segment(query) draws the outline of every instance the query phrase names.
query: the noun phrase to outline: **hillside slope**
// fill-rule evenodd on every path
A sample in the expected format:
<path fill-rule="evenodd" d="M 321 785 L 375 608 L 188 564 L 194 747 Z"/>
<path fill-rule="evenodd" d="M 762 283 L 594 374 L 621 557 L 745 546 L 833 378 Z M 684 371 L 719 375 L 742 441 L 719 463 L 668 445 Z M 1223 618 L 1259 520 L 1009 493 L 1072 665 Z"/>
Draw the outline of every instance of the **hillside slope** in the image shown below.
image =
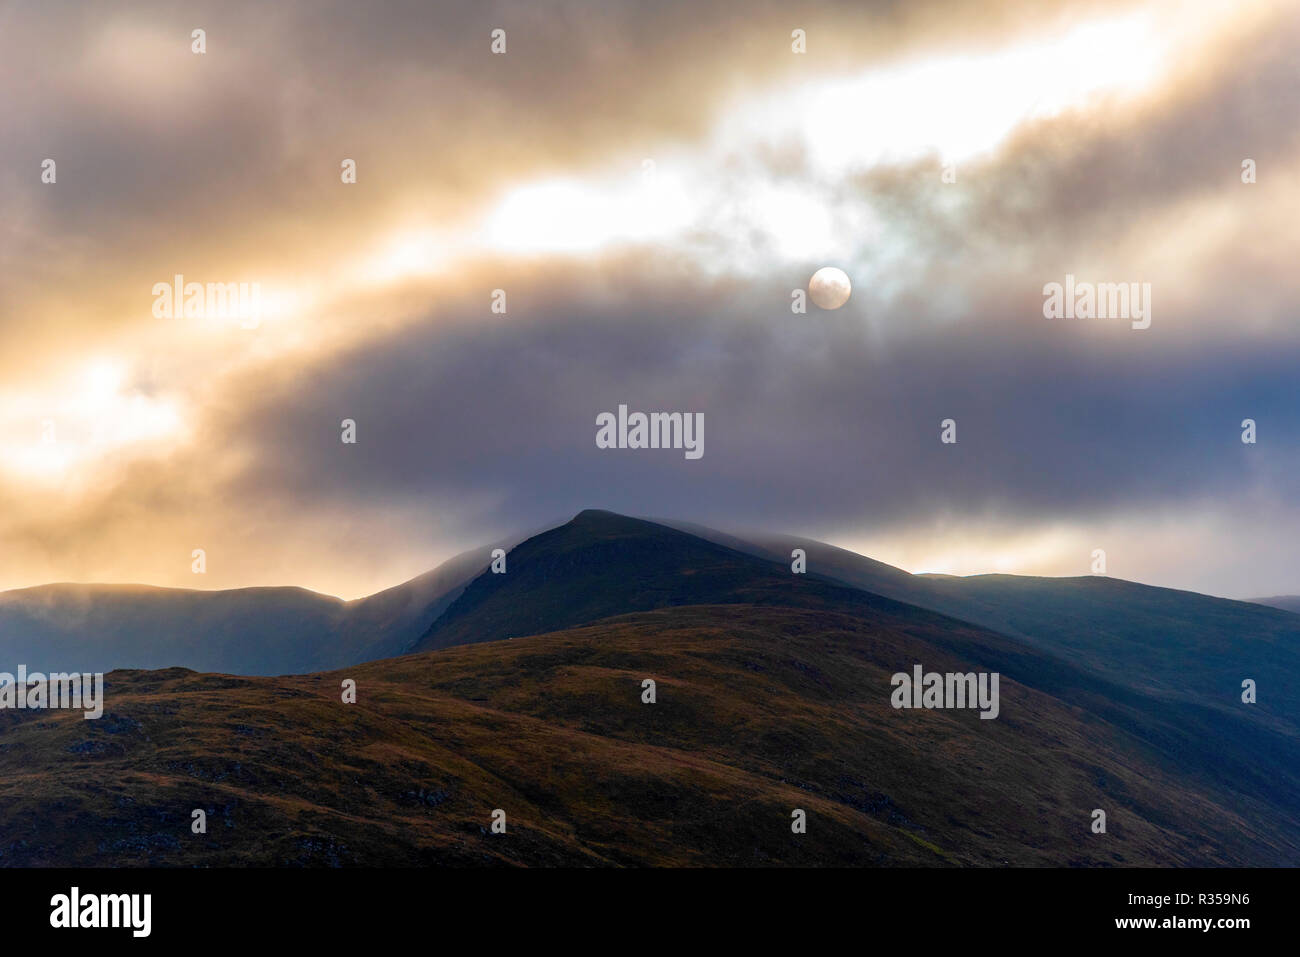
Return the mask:
<path fill-rule="evenodd" d="M 782 535 L 727 535 L 697 526 L 678 525 L 759 557 L 788 562 L 793 547 L 806 551 L 809 570 L 845 584 L 972 623 L 1027 642 L 1126 687 L 1245 716 L 1291 735 L 1300 735 L 1300 616 L 1262 605 L 1097 576 L 1058 578 L 1005 575 L 949 576 L 917 575 L 815 540 Z M 1255 680 L 1258 690 L 1258 703 L 1245 711 L 1241 708 L 1242 681 Z"/>
<path fill-rule="evenodd" d="M 0 713 L 0 865 L 199 865 L 1081 865 L 1292 864 L 1300 859 L 1296 807 L 1267 801 L 1228 774 L 1217 780 L 1161 740 L 1178 718 L 1141 699 L 1115 700 L 1067 667 L 1052 680 L 1074 695 L 1070 702 L 1016 680 L 1061 667 L 974 627 L 902 619 L 886 622 L 828 610 L 732 604 L 671 607 L 556 633 L 412 655 L 328 674 L 273 679 L 199 675 L 182 670 L 110 674 L 109 708 L 100 722 L 67 713 Z M 894 710 L 890 705 L 890 674 L 917 661 L 940 672 L 978 669 L 1004 663 L 998 720 L 980 720 L 975 711 Z M 357 681 L 357 704 L 341 704 L 339 690 L 345 677 Z M 507 814 L 507 833 L 490 833 L 491 813 L 499 807 Z M 191 810 L 207 812 L 208 833 L 191 834 Z M 1093 808 L 1107 811 L 1107 834 L 1090 832 Z M 807 812 L 807 834 L 791 833 L 792 810 Z M 641 703 L 645 678 L 657 681 L 657 703 Z"/>

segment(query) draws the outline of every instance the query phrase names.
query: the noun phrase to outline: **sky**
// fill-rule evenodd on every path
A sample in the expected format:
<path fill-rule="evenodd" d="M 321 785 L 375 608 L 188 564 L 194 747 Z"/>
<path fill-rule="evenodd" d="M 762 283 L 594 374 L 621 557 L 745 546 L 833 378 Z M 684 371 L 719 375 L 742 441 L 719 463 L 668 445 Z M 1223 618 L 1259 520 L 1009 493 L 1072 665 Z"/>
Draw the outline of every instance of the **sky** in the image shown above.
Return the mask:
<path fill-rule="evenodd" d="M 351 599 L 398 583 L 465 549 L 562 522 L 584 507 L 819 538 L 916 572 L 1088 575 L 1102 549 L 1108 575 L 1237 598 L 1300 592 L 1300 8 L 1280 0 L 1120 2 L 490 2 L 0 3 L 0 590 L 57 581 L 133 582 L 201 589 L 290 583 Z M 703 451 L 598 447 L 597 417 L 620 407 L 703 416 Z M 1048 287 L 1132 282 L 1131 315 L 1047 317 Z M 248 284 L 257 306 L 171 309 L 161 300 L 179 275 L 183 284 Z M 798 307 L 814 271 L 840 267 L 854 289 L 842 308 Z"/>

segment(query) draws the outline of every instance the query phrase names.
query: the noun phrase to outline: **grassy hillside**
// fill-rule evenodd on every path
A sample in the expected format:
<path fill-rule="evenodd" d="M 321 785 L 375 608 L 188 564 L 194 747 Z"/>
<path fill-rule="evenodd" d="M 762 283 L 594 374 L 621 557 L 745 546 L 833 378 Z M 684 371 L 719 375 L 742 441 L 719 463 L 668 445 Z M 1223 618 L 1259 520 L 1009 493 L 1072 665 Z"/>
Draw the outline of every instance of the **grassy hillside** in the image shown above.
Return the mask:
<path fill-rule="evenodd" d="M 1038 647 L 1128 688 L 1250 719 L 1293 737 L 1300 736 L 1300 616 L 1276 608 L 1099 576 L 1061 578 L 1003 575 L 952 576 L 916 575 L 836 547 L 808 539 L 768 535 L 743 539 L 720 535 L 719 540 L 775 561 L 787 561 L 792 547 L 806 550 L 809 570 L 848 585 L 980 625 Z M 1242 680 L 1252 678 L 1259 688 L 1258 703 L 1245 711 L 1241 706 Z"/>
<path fill-rule="evenodd" d="M 889 674 L 919 661 L 939 671 L 977 669 L 1005 651 L 996 636 L 963 626 L 886 623 L 826 610 L 736 604 L 661 609 L 562 632 L 408 656 L 329 674 L 273 679 L 200 675 L 178 670 L 111 674 L 108 711 L 98 723 L 65 713 L 0 713 L 0 864 L 326 865 L 409 864 L 1043 865 L 1280 864 L 1300 860 L 1295 811 L 1242 795 L 1083 703 L 1069 703 L 1003 674 L 1001 717 L 982 722 L 973 711 L 896 711 L 889 706 Z M 342 705 L 338 689 L 345 676 L 358 682 L 358 704 Z M 208 811 L 208 834 L 189 833 L 193 808 Z M 1108 811 L 1108 834 L 1089 832 L 1091 810 Z M 791 834 L 790 812 L 808 811 L 808 833 Z M 507 811 L 507 834 L 488 832 L 494 808 Z M 641 703 L 641 681 L 658 682 L 658 703 Z M 1111 704 L 1141 722 L 1141 703 Z"/>

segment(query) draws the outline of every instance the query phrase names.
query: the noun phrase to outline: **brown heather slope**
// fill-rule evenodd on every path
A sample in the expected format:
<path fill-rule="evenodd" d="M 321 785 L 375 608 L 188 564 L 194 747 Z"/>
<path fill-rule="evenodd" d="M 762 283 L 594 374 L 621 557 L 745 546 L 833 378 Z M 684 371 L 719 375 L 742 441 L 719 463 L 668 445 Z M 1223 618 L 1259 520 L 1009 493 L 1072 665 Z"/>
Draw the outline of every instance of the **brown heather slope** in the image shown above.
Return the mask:
<path fill-rule="evenodd" d="M 733 605 L 665 608 L 544 635 L 423 653 L 326 674 L 284 678 L 234 678 L 182 670 L 109 674 L 105 716 L 94 722 L 69 713 L 0 712 L 0 865 L 1134 865 L 1294 863 L 1296 823 L 1193 774 L 1124 727 L 1122 702 L 1102 713 L 1002 678 L 1000 718 L 982 722 L 974 711 L 893 711 L 888 676 L 919 661 L 929 670 L 979 670 L 964 654 L 996 654 L 998 637 L 957 623 L 931 634 L 830 610 Z M 358 704 L 342 705 L 338 690 L 344 677 L 358 682 Z M 190 834 L 190 811 L 207 810 L 208 834 Z M 508 834 L 488 832 L 493 808 L 508 812 Z M 1091 810 L 1107 810 L 1108 834 L 1090 833 Z M 807 810 L 807 834 L 791 834 L 790 811 Z M 658 703 L 641 704 L 641 680 L 658 682 Z"/>

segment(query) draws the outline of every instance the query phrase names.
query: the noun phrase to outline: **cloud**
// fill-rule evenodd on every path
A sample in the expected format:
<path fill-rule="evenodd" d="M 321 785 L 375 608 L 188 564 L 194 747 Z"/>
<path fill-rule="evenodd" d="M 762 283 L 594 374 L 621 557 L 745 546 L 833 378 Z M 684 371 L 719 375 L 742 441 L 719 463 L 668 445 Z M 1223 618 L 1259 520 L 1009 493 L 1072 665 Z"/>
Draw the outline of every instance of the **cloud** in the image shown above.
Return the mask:
<path fill-rule="evenodd" d="M 1051 69 L 1080 22 L 1135 22 L 1147 5 L 825 4 L 803 12 L 813 52 L 792 56 L 788 7 L 759 4 L 739 18 L 723 4 L 465 5 L 389 4 L 371 9 L 340 5 L 125 5 L 90 16 L 58 5 L 9 11 L 0 74 L 25 90 L 0 106 L 9 135 L 0 146 L 0 296 L 13 305 L 0 325 L 0 491 L 15 507 L 0 518 L 0 586 L 76 577 L 188 584 L 191 547 L 214 553 L 208 585 L 294 582 L 350 596 L 390 584 L 457 550 L 591 507 L 812 533 L 918 562 L 968 565 L 982 552 L 1018 571 L 1062 571 L 1094 536 L 1124 541 L 1131 577 L 1233 591 L 1299 558 L 1281 530 L 1295 509 L 1296 240 L 1288 218 L 1300 156 L 1293 123 L 1300 18 L 1267 5 L 1159 4 L 1151 66 L 1098 63 L 1077 97 Z M 150 287 L 180 271 L 196 281 L 260 281 L 286 305 L 253 333 L 152 318 Z M 1152 283 L 1153 327 L 1137 333 L 1122 322 L 1044 320 L 1041 287 L 1070 273 L 1088 280 Z M 596 449 L 595 416 L 618 407 L 705 413 L 705 457 Z M 854 298 L 837 313 L 791 314 L 791 292 L 828 261 L 850 271 Z M 22 468 L 47 417 L 75 442 L 69 469 L 36 477 Z M 956 184 L 942 182 L 943 142 L 956 117 L 965 121 Z M 108 395 L 91 403 L 81 369 L 104 362 L 123 371 Z M 508 29 L 508 56 L 487 52 L 488 30 Z M 58 156 L 59 184 L 39 183 L 39 160 Z M 659 193 L 643 190 L 641 159 L 654 158 Z M 358 159 L 357 186 L 338 182 L 342 157 Z M 938 442 L 940 419 L 958 420 L 958 444 Z M 188 52 L 193 27 L 208 29 L 208 54 Z M 1242 446 L 1240 421 L 1259 421 L 1259 444 Z M 358 421 L 358 445 L 338 441 L 342 418 Z M 509 292 L 507 315 L 488 311 L 494 288 Z M 1259 162 L 1259 183 L 1240 182 L 1244 157 Z M 1021 96 L 1036 74 L 1055 98 Z M 1295 591 L 1281 573 L 1254 591 Z M 1022 63 L 1025 78 L 997 72 L 997 63 Z"/>

